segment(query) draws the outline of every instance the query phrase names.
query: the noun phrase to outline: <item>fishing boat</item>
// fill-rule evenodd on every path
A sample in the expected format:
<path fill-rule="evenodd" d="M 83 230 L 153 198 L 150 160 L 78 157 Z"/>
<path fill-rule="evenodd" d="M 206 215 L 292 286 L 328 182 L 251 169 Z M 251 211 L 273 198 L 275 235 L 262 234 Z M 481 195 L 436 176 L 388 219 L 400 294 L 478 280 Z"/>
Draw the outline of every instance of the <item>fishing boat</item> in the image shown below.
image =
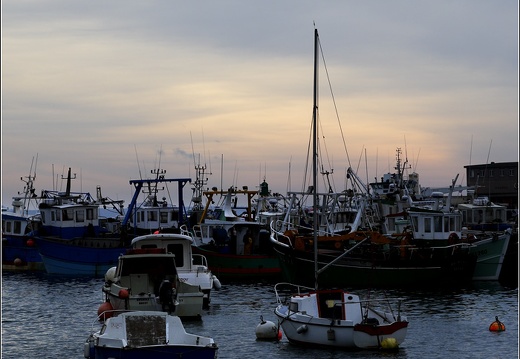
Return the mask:
<path fill-rule="evenodd" d="M 475 263 L 472 280 L 498 280 L 509 244 L 512 231 L 511 224 L 506 223 L 506 207 L 491 203 L 485 196 L 474 199 L 469 203 L 460 203 L 456 206 L 452 205 L 454 189 L 467 191 L 473 193 L 472 188 L 455 186 L 459 174 L 453 179 L 451 185 L 443 189 L 431 190 L 429 194 L 419 186 L 417 173 L 412 173 L 406 181 L 403 175 L 406 168 L 407 158 L 402 165 L 400 148 L 397 148 L 397 156 L 396 173 L 386 175 L 384 182 L 371 183 L 374 199 L 382 219 L 380 223 L 380 231 L 397 240 L 401 239 L 404 243 L 417 245 L 422 250 L 433 248 L 448 248 L 453 245 L 468 244 L 469 254 L 475 256 Z M 383 183 L 387 184 L 386 188 Z"/>
<path fill-rule="evenodd" d="M 184 206 L 175 205 L 172 200 L 169 188 L 167 187 L 168 181 L 163 181 L 166 171 L 163 169 L 155 169 L 150 172 L 155 175 L 155 181 L 146 183 L 141 192 L 146 195 L 145 199 L 140 203 L 135 205 L 129 217 L 129 225 L 132 229 L 132 233 L 136 235 L 144 235 L 153 233 L 157 231 L 175 233 L 179 233 L 179 227 L 183 222 L 187 216 Z M 164 196 L 159 198 L 159 190 L 166 190 L 168 197 Z"/>
<path fill-rule="evenodd" d="M 218 347 L 213 338 L 187 333 L 179 317 L 162 312 L 144 311 L 135 311 L 133 312 L 122 312 L 110 317 L 104 321 L 102 327 L 98 332 L 93 329 L 84 345 L 84 357 L 88 359 L 101 359 L 118 358 L 125 359 L 148 358 L 160 359 L 165 358 L 213 359 L 217 357 Z"/>
<path fill-rule="evenodd" d="M 29 175 L 20 179 L 24 182 L 23 191 L 17 193 L 19 195 L 12 197 L 12 208 L 6 208 L 2 207 L 1 218 L 2 216 L 2 269 L 9 271 L 41 271 L 45 269 L 37 247 L 32 235 L 40 227 L 41 221 L 38 211 L 38 205 L 40 198 L 35 192 L 34 183 L 36 176 L 36 164 L 33 158 Z"/>
<path fill-rule="evenodd" d="M 41 216 L 41 227 L 34 237 L 47 272 L 52 274 L 101 277 L 112 267 L 116 265 L 119 255 L 123 254 L 130 245 L 131 239 L 136 236 L 132 231 L 128 224 L 140 192 L 145 185 L 161 182 L 177 182 L 180 193 L 183 187 L 190 179 L 181 178 L 177 179 L 169 179 L 162 177 L 158 179 L 150 179 L 130 180 L 130 184 L 135 187 L 134 195 L 126 213 L 123 213 L 123 200 L 116 201 L 102 196 L 100 186 L 97 187 L 97 198 L 93 198 L 89 192 L 71 192 L 71 182 L 73 178 L 70 167 L 66 178 L 67 184 L 65 192 L 47 190 L 42 192 L 42 200 L 39 205 L 39 209 Z M 100 206 L 113 206 L 115 218 L 104 218 L 100 216 Z M 183 206 L 181 195 L 180 206 Z"/>
<path fill-rule="evenodd" d="M 469 253 L 475 256 L 475 266 L 472 276 L 472 280 L 498 280 L 500 275 L 505 256 L 507 252 L 512 233 L 512 228 L 498 229 L 486 231 L 482 228 L 478 230 L 470 229 L 463 227 L 464 220 L 469 218 L 460 209 L 461 203 L 455 209 L 451 204 L 453 191 L 458 175 L 452 181 L 446 199 L 442 192 L 432 192 L 430 205 L 415 206 L 415 202 L 411 202 L 411 207 L 406 210 L 401 218 L 401 226 L 405 225 L 401 233 L 397 232 L 391 235 L 405 239 L 408 243 L 412 243 L 423 248 L 429 248 L 465 244 L 469 245 Z M 497 211 L 497 215 L 503 212 Z"/>
<path fill-rule="evenodd" d="M 257 201 L 257 207 L 253 207 L 253 198 L 259 194 L 259 190 L 250 190 L 246 187 L 239 189 L 232 187 L 225 191 L 220 191 L 215 188 L 201 193 L 206 199 L 206 205 L 199 210 L 195 208 L 190 215 L 190 227 L 181 225 L 181 232 L 193 237 L 195 242 L 193 252 L 205 256 L 208 260 L 210 270 L 220 278 L 227 281 L 242 280 L 267 280 L 279 278 L 281 271 L 279 261 L 271 246 L 269 238 L 269 221 L 282 214 L 262 210 L 262 200 Z M 247 197 L 247 205 L 243 213 L 238 214 L 235 207 L 239 194 Z M 222 207 L 214 208 L 210 207 L 217 195 L 224 198 Z M 265 195 L 260 198 L 267 198 L 269 193 L 267 184 L 264 180 L 262 190 Z"/>
<path fill-rule="evenodd" d="M 300 285 L 288 283 L 279 283 L 275 285 L 275 290 L 277 305 L 275 312 L 280 325 L 289 341 L 294 344 L 306 346 L 351 349 L 397 349 L 405 339 L 408 325 L 407 319 L 400 314 L 400 309 L 396 312 L 384 312 L 375 308 L 374 301 L 362 301 L 359 296 L 340 289 L 325 288 L 319 276 L 318 248 L 319 232 L 318 209 L 317 172 L 317 140 L 318 136 L 317 123 L 317 70 L 319 39 L 317 30 L 315 29 L 314 103 L 313 110 L 313 185 L 311 190 L 313 195 L 313 220 L 312 224 L 314 259 L 314 287 L 305 287 Z M 288 296 L 283 298 L 284 291 Z"/>
<path fill-rule="evenodd" d="M 193 256 L 191 250 L 191 238 L 180 234 L 153 234 L 134 238 L 128 251 L 119 257 L 117 265 L 107 271 L 102 289 L 105 296 L 105 303 L 101 306 L 119 310 L 136 310 L 165 311 L 187 319 L 200 319 L 203 313 L 203 309 L 209 305 L 211 288 L 219 288 L 218 281 L 207 268 L 207 261 L 201 256 Z M 193 262 L 197 257 L 201 264 L 197 265 Z"/>

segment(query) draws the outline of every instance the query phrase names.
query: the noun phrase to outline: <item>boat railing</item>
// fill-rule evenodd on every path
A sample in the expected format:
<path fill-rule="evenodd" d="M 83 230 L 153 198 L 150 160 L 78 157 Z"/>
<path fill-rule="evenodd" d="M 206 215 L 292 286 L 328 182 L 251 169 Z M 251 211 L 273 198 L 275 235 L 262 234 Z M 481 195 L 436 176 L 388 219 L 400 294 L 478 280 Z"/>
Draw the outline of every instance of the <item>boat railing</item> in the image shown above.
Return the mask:
<path fill-rule="evenodd" d="M 280 294 L 283 292 L 286 296 L 288 293 L 293 294 L 297 294 L 299 295 L 303 293 L 301 292 L 308 292 L 316 290 L 313 288 L 297 284 L 286 282 L 280 282 L 275 285 L 274 289 L 277 303 L 281 303 L 283 302 L 282 298 Z"/>
<path fill-rule="evenodd" d="M 207 259 L 204 255 L 200 254 L 192 254 L 193 265 L 198 266 L 200 271 L 200 268 L 208 268 L 208 263 Z"/>
<path fill-rule="evenodd" d="M 290 235 L 291 231 L 297 231 L 292 233 L 294 234 L 299 233 L 299 229 L 303 233 L 312 231 L 313 229 L 307 226 L 296 224 L 282 220 L 277 220 L 270 223 L 271 234 L 272 239 L 287 247 L 294 247 L 291 236 Z M 319 229 L 317 231 L 317 236 L 326 236 L 331 237 L 340 236 L 340 233 L 334 233 L 329 231 L 327 226 L 322 226 L 325 230 Z M 279 240 L 279 236 L 283 241 Z"/>
<path fill-rule="evenodd" d="M 111 310 L 106 310 L 99 313 L 95 320 L 92 322 L 91 331 L 93 333 L 99 329 L 95 328 L 98 327 L 100 323 L 103 324 L 106 320 L 107 319 L 111 318 L 123 313 L 129 312 L 133 312 L 133 310 L 115 309 L 109 309 Z"/>

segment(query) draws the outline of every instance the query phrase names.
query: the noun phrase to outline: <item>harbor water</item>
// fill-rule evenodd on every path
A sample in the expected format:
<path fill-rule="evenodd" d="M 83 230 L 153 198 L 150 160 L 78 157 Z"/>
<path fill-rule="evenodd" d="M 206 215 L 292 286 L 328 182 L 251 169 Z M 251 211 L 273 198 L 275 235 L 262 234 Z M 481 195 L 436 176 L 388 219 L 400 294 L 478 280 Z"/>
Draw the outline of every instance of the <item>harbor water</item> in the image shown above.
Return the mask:
<path fill-rule="evenodd" d="M 518 358 L 518 289 L 505 287 L 496 282 L 486 283 L 474 283 L 471 288 L 436 291 L 406 291 L 356 290 L 361 296 L 403 298 L 402 310 L 410 322 L 406 340 L 397 352 L 367 351 L 356 351 L 352 352 L 318 349 L 303 349 L 289 344 L 284 335 L 280 341 L 257 341 L 255 331 L 261 317 L 277 323 L 273 311 L 276 304 L 272 283 L 224 284 L 221 290 L 212 292 L 211 304 L 201 321 L 184 322 L 187 332 L 213 337 L 219 347 L 218 358 L 331 358 L 458 358 Z M 83 345 L 91 330 L 100 328 L 100 324 L 96 322 L 97 308 L 103 301 L 101 290 L 103 279 L 95 279 L 56 277 L 45 274 L 14 273 L 4 272 L 2 276 L 2 358 L 83 358 Z M 496 316 L 505 324 L 506 330 L 502 332 L 490 332 L 488 328 Z"/>

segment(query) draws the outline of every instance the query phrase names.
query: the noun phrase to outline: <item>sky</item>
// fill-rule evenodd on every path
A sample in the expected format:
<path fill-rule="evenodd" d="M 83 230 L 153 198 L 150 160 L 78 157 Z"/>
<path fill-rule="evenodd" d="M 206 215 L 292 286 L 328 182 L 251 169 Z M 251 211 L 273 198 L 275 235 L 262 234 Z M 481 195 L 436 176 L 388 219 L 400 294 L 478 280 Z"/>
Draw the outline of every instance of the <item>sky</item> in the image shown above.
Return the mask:
<path fill-rule="evenodd" d="M 274 0 L 256 1 L 93 1 L 2 0 L 2 205 L 10 206 L 12 197 L 24 188 L 21 178 L 36 173 L 35 189 L 65 190 L 63 178 L 69 166 L 76 175 L 71 190 L 93 193 L 99 185 L 104 196 L 129 202 L 134 191 L 128 180 L 153 177 L 152 169 L 165 169 L 167 178 L 195 178 L 194 166 L 207 166 L 208 187 L 247 186 L 254 190 L 265 179 L 272 191 L 281 193 L 306 189 L 304 181 L 313 105 L 314 28 L 318 29 L 323 57 L 320 61 L 319 90 L 320 154 L 337 190 L 342 190 L 346 170 L 350 165 L 366 183 L 394 170 L 397 147 L 413 171 L 419 173 L 421 186 L 446 187 L 459 173 L 458 184 L 466 185 L 464 165 L 518 161 L 518 1 L 510 0 L 411 1 L 407 0 L 337 1 Z"/>

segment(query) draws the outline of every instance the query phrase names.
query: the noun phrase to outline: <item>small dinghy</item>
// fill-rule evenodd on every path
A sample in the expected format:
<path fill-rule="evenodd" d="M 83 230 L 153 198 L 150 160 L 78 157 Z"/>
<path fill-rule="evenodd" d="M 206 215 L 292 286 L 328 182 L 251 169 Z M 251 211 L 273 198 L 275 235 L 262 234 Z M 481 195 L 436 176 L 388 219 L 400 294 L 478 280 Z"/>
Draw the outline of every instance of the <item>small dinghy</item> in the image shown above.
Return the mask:
<path fill-rule="evenodd" d="M 167 358 L 213 359 L 217 357 L 218 347 L 212 338 L 186 333 L 182 323 L 179 317 L 170 315 L 165 312 L 153 311 L 135 311 L 133 312 L 117 312 L 111 317 L 106 320 L 100 330 L 91 334 L 85 343 L 84 352 L 85 358 L 90 359 L 122 358 L 127 359 L 152 358 L 156 359 Z"/>

